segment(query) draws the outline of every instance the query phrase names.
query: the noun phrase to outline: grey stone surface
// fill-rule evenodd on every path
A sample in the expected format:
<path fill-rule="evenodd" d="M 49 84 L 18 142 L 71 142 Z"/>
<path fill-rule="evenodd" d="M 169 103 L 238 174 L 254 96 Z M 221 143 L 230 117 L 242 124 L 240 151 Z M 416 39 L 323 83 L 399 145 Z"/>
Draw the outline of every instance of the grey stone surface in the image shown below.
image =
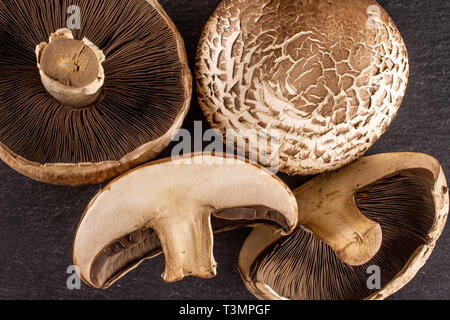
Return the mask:
<path fill-rule="evenodd" d="M 68 290 L 66 286 L 66 269 L 72 262 L 72 242 L 78 222 L 85 207 L 101 186 L 75 188 L 55 187 L 29 180 L 0 162 L 0 299 L 236 299 L 254 299 L 242 284 L 236 265 L 239 250 L 249 231 L 239 230 L 217 235 L 215 239 L 215 258 L 219 262 L 218 277 L 208 280 L 189 278 L 175 284 L 165 284 L 160 276 L 164 268 L 164 260 L 162 256 L 147 262 L 118 282 L 108 290 L 94 290 L 83 284 L 80 290 Z M 450 68 L 450 2 L 439 0 L 380 0 L 380 4 L 389 12 L 401 31 L 408 47 L 411 63 L 410 86 L 399 114 L 389 130 L 370 151 L 369 154 L 406 151 L 422 152 L 430 154 L 440 160 L 449 177 L 450 108 L 449 104 Z M 391 299 L 450 299 L 450 230 L 446 228 L 431 258 L 413 281 Z M 179 28 L 185 40 L 189 58 L 192 68 L 198 40 L 204 24 L 219 2 L 218 0 L 162 0 L 161 3 Z M 185 128 L 191 129 L 195 120 L 203 121 L 204 129 L 208 127 L 194 95 L 192 107 L 185 123 Z M 299 186 L 306 178 L 283 177 L 292 188 Z M 168 156 L 167 152 L 160 157 Z"/>

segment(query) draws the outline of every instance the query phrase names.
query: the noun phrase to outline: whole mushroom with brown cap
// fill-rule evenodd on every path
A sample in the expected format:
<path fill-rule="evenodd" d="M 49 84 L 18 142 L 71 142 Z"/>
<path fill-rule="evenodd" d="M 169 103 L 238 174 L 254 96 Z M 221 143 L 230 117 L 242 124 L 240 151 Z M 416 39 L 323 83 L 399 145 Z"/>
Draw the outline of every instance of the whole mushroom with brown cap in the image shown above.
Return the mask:
<path fill-rule="evenodd" d="M 394 153 L 372 156 L 361 159 L 353 164 L 338 171 L 317 177 L 295 191 L 299 207 L 299 226 L 290 236 L 284 236 L 269 226 L 257 226 L 245 242 L 239 257 L 239 269 L 247 287 L 259 299 L 305 299 L 309 300 L 326 299 L 383 299 L 399 290 L 414 277 L 430 256 L 444 228 L 449 213 L 449 195 L 444 172 L 437 160 L 428 155 L 416 153 Z M 320 215 L 313 217 L 318 211 L 314 209 L 322 197 L 320 191 L 335 189 L 336 193 L 331 196 L 331 202 L 336 197 L 347 198 L 351 192 L 353 203 L 348 203 L 349 210 L 356 208 L 363 214 L 381 225 L 383 236 L 381 247 L 373 259 L 360 266 L 350 266 L 342 261 L 332 247 L 310 231 L 314 226 L 314 222 L 325 223 L 326 219 Z M 341 227 L 348 228 L 340 223 L 334 225 L 336 215 L 341 214 L 330 209 L 330 222 L 328 230 L 335 228 L 336 239 L 341 238 Z M 368 286 L 370 275 L 375 270 L 379 270 L 380 289 Z"/>
<path fill-rule="evenodd" d="M 248 154 L 253 157 L 261 156 L 261 163 L 267 163 L 274 157 L 280 158 L 280 170 L 285 173 L 309 175 L 337 169 L 361 157 L 387 129 L 397 114 L 407 87 L 409 72 L 408 53 L 401 35 L 388 13 L 374 0 L 254 0 L 223 0 L 206 25 L 199 44 L 196 67 L 196 76 L 200 105 L 213 127 L 221 131 L 230 145 L 236 142 L 239 148 L 249 147 Z"/>
<path fill-rule="evenodd" d="M 153 158 L 168 146 L 176 132 L 181 126 L 189 108 L 192 91 L 192 79 L 182 38 L 173 23 L 156 0 L 101 0 L 97 1 L 77 0 L 36 0 L 32 1 L 0 1 L 0 121 L 0 158 L 15 170 L 29 177 L 43 182 L 60 185 L 79 185 L 101 183 Z M 81 20 L 81 29 L 70 30 L 65 27 L 70 14 L 66 13 L 70 6 L 78 6 Z"/>
<path fill-rule="evenodd" d="M 231 225 L 250 225 L 261 223 L 275 224 L 282 234 L 290 233 L 297 224 L 297 205 L 295 197 L 288 187 L 278 178 L 262 168 L 239 159 L 222 155 L 199 155 L 193 154 L 174 160 L 168 159 L 154 162 L 131 171 L 116 179 L 95 197 L 88 206 L 79 225 L 74 242 L 73 254 L 74 262 L 79 267 L 81 278 L 90 285 L 97 288 L 106 288 L 143 261 L 151 258 L 164 251 L 166 266 L 163 276 L 165 281 L 172 282 L 180 280 L 187 276 L 197 276 L 203 278 L 210 278 L 216 275 L 216 263 L 213 256 L 213 218 L 224 230 L 226 223 L 220 222 L 228 220 Z"/>

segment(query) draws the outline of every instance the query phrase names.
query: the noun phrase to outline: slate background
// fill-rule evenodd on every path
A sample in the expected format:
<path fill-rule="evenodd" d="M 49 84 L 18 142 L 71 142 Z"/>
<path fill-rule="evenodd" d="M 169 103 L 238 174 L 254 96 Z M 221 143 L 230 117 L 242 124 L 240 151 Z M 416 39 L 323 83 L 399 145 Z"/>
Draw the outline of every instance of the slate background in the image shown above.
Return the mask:
<path fill-rule="evenodd" d="M 146 262 L 106 291 L 93 289 L 83 284 L 80 290 L 68 290 L 66 286 L 66 268 L 72 264 L 71 248 L 75 231 L 84 208 L 102 186 L 71 188 L 50 186 L 27 179 L 0 162 L 0 299 L 236 299 L 254 299 L 241 282 L 236 264 L 240 248 L 249 232 L 248 228 L 216 235 L 214 253 L 219 265 L 217 278 L 207 280 L 188 278 L 176 284 L 165 284 L 160 277 L 164 267 L 163 256 Z M 378 141 L 368 154 L 408 151 L 428 153 L 438 158 L 450 178 L 449 166 L 450 108 L 449 104 L 450 64 L 450 0 L 379 0 L 380 4 L 388 11 L 402 33 L 409 51 L 411 66 L 410 85 L 399 114 L 387 133 Z M 390 299 L 450 299 L 450 231 L 447 227 L 429 261 L 412 282 Z M 185 41 L 192 68 L 199 36 L 205 23 L 220 0 L 162 0 L 161 3 L 180 30 Z M 194 120 L 203 121 L 205 130 L 209 129 L 194 95 L 193 103 L 184 127 L 192 129 Z M 307 179 L 282 177 L 293 188 L 300 186 Z M 160 157 L 168 156 L 167 152 Z"/>

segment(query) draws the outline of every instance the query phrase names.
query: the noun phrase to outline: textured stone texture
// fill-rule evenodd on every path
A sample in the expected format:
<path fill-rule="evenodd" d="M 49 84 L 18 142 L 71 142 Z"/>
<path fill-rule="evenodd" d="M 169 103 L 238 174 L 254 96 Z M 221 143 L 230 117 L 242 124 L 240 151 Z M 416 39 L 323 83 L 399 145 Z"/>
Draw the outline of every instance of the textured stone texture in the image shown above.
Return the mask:
<path fill-rule="evenodd" d="M 162 256 L 145 263 L 106 291 L 92 289 L 83 284 L 80 290 L 69 291 L 66 286 L 66 268 L 72 264 L 72 242 L 78 222 L 85 207 L 101 186 L 77 188 L 53 187 L 30 180 L 16 173 L 1 162 L 0 174 L 0 299 L 120 299 L 253 299 L 240 279 L 236 266 L 239 250 L 248 232 L 244 230 L 234 231 L 215 236 L 215 256 L 219 264 L 217 277 L 210 280 L 188 278 L 177 284 L 165 284 L 160 276 L 164 269 Z M 369 152 L 369 154 L 406 151 L 424 152 L 434 156 L 440 161 L 448 177 L 450 177 L 449 139 L 450 117 L 449 95 L 450 39 L 449 30 L 450 3 L 440 0 L 380 0 L 379 2 L 391 16 L 402 33 L 409 52 L 411 67 L 410 82 L 406 97 L 398 115 L 388 131 Z M 450 299 L 450 232 L 447 226 L 427 264 L 412 282 L 391 298 L 393 299 Z M 202 28 L 219 2 L 218 0 L 161 0 L 162 4 L 179 28 L 185 40 L 190 62 L 193 67 L 197 44 Z M 193 131 L 194 120 L 203 121 L 203 129 L 209 128 L 195 97 L 184 127 Z M 281 176 L 293 188 L 299 186 L 306 178 Z"/>

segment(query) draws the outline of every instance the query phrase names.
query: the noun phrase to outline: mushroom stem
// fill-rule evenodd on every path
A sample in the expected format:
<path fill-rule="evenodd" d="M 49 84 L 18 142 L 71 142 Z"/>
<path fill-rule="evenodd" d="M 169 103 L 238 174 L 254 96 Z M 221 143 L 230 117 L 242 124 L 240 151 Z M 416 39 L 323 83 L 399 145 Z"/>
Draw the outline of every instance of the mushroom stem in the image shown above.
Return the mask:
<path fill-rule="evenodd" d="M 95 102 L 100 96 L 105 77 L 102 63 L 105 59 L 104 53 L 85 37 L 82 41 L 75 40 L 71 30 L 67 29 L 59 29 L 50 36 L 49 43 L 41 43 L 36 48 L 36 52 L 37 62 L 41 77 L 42 82 L 47 91 L 56 99 L 63 104 L 75 107 L 85 107 Z"/>
<path fill-rule="evenodd" d="M 213 256 L 213 236 L 209 212 L 207 211 L 199 216 L 194 214 L 171 215 L 166 217 L 160 218 L 154 228 L 160 240 L 165 256 L 165 271 L 162 276 L 166 282 L 175 282 L 181 280 L 186 276 L 196 276 L 202 278 L 213 278 L 216 274 L 216 268 L 217 264 Z"/>
<path fill-rule="evenodd" d="M 312 181 L 294 192 L 298 202 L 300 215 L 299 220 L 299 224 L 309 229 L 313 232 L 325 242 L 329 244 L 338 255 L 342 261 L 350 265 L 357 266 L 364 264 L 372 259 L 381 247 L 382 239 L 382 231 L 379 224 L 368 219 L 357 209 L 354 200 L 353 194 L 345 184 L 341 184 L 335 174 L 328 174 Z"/>
<path fill-rule="evenodd" d="M 357 191 L 373 183 L 383 177 L 387 177 L 400 171 L 420 169 L 426 169 L 431 172 L 430 181 L 439 174 L 439 165 L 431 156 L 415 153 L 401 153 L 399 154 L 385 154 L 374 157 L 364 158 L 352 165 L 336 172 L 325 174 L 315 179 L 298 189 L 294 193 L 297 199 L 299 208 L 299 224 L 308 228 L 325 242 L 332 247 L 342 261 L 350 265 L 357 266 L 364 264 L 373 258 L 380 248 L 382 241 L 382 233 L 380 225 L 366 218 L 356 206 L 354 196 Z"/>
<path fill-rule="evenodd" d="M 321 189 L 323 191 L 310 189 L 306 192 L 301 192 L 295 193 L 299 206 L 299 210 L 302 214 L 299 223 L 309 229 L 331 246 L 343 262 L 353 266 L 358 266 L 364 264 L 372 259 L 376 254 L 380 248 L 382 241 L 382 231 L 379 224 L 366 218 L 355 206 L 353 198 L 349 195 L 344 197 L 339 191 L 331 192 L 326 192 L 330 190 Z M 318 198 L 311 198 L 311 191 L 320 195 Z M 324 201 L 323 197 L 328 195 L 328 199 Z"/>

